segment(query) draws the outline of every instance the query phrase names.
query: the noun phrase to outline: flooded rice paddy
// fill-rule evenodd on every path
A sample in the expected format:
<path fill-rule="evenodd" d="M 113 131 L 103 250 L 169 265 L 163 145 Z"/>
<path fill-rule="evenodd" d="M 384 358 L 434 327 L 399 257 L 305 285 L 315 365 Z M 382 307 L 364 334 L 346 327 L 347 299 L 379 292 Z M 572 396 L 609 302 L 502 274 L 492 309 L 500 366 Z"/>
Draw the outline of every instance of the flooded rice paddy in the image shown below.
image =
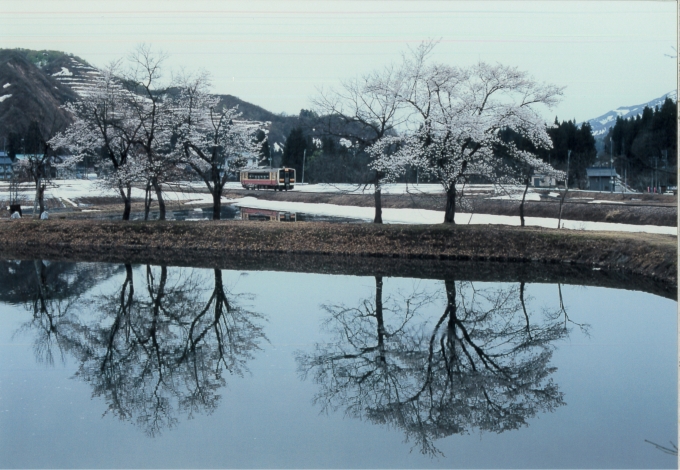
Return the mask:
<path fill-rule="evenodd" d="M 677 460 L 646 441 L 668 446 L 677 442 L 677 301 L 644 292 L 556 283 L 473 281 L 453 275 L 438 279 L 233 270 L 96 263 L 60 263 L 34 260 L 0 262 L 0 467 L 39 467 L 362 468 L 674 468 Z"/>

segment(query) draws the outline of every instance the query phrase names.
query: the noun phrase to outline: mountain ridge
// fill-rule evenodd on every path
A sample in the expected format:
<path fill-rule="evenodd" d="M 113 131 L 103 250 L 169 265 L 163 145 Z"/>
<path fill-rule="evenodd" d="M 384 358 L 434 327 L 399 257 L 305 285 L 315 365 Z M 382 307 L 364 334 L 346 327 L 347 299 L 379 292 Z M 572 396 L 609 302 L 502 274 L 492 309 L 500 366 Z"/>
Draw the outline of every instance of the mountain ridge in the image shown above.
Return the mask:
<path fill-rule="evenodd" d="M 653 108 L 662 106 L 665 100 L 669 97 L 677 103 L 677 89 L 665 94 L 660 97 L 641 104 L 629 106 L 621 106 L 600 116 L 583 122 L 578 125 L 583 125 L 586 121 L 590 124 L 593 136 L 597 138 L 603 138 L 616 123 L 616 119 L 619 117 L 626 119 L 640 115 L 645 107 Z"/>

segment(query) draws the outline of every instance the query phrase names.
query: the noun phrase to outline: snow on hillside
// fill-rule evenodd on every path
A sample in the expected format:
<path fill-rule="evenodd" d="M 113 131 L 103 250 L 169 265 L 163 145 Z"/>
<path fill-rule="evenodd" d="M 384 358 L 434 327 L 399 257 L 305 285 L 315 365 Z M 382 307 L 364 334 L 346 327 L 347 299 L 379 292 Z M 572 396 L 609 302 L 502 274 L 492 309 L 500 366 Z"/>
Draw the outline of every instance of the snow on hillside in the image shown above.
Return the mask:
<path fill-rule="evenodd" d="M 73 76 L 73 74 L 69 69 L 65 67 L 61 67 L 61 70 L 58 72 L 52 74 L 53 77 L 62 76 Z"/>
<path fill-rule="evenodd" d="M 60 71 L 51 75 L 62 84 L 67 86 L 80 95 L 87 95 L 89 91 L 92 87 L 96 79 L 101 76 L 101 72 L 97 69 L 81 62 L 74 57 L 70 57 L 70 66 L 66 67 L 62 66 Z"/>
<path fill-rule="evenodd" d="M 591 126 L 593 136 L 597 137 L 606 134 L 609 130 L 616 123 L 617 116 L 626 119 L 640 115 L 645 107 L 649 107 L 653 109 L 658 106 L 660 107 L 668 97 L 677 103 L 677 89 L 660 97 L 643 104 L 628 106 L 623 106 L 588 121 Z"/>

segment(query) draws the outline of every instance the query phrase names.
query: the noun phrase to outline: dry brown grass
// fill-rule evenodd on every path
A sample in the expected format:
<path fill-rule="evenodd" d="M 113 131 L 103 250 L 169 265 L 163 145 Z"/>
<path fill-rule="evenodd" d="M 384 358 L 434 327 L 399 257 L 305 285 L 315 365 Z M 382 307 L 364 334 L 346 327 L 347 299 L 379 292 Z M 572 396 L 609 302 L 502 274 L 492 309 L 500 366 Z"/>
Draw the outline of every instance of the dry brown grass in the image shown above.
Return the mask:
<path fill-rule="evenodd" d="M 212 252 L 217 255 L 231 253 L 287 253 L 373 257 L 508 261 L 529 261 L 576 264 L 636 273 L 673 284 L 677 283 L 677 237 L 645 233 L 593 232 L 499 226 L 397 225 L 302 223 L 289 224 L 236 221 L 170 222 L 137 222 L 77 220 L 52 220 L 42 221 L 24 219 L 0 222 L 0 243 L 7 252 L 16 251 L 37 256 L 51 252 L 97 255 L 106 255 L 112 252 L 135 254 L 151 250 L 168 253 L 169 257 L 195 252 Z"/>

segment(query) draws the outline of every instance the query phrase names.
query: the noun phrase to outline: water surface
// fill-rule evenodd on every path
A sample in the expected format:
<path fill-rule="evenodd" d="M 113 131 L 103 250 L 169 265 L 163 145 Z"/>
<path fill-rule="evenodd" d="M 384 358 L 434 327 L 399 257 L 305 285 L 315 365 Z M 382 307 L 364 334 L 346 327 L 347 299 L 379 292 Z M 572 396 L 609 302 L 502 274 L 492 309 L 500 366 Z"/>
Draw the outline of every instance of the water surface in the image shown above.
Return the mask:
<path fill-rule="evenodd" d="M 0 262 L 0 466 L 5 467 L 156 467 L 446 468 L 673 468 L 677 461 L 644 441 L 677 443 L 677 302 L 650 294 L 626 290 L 556 284 L 334 275 L 264 271 L 243 271 L 94 263 L 53 263 L 38 260 Z"/>

